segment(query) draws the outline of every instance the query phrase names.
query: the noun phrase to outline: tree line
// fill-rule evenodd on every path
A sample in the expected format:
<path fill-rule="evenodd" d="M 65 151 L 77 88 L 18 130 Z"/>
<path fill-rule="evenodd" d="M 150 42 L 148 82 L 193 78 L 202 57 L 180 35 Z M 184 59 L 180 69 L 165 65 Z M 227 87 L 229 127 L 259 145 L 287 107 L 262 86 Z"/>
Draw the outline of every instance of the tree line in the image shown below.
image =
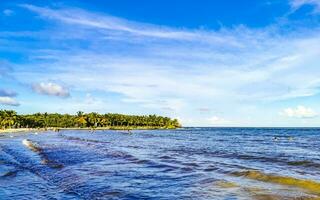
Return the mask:
<path fill-rule="evenodd" d="M 132 128 L 139 127 L 162 128 L 177 128 L 181 126 L 177 119 L 172 119 L 168 117 L 164 117 L 155 115 L 141 115 L 143 116 L 133 115 L 115 114 L 111 113 L 105 114 L 101 114 L 93 112 L 89 113 L 85 113 L 81 111 L 78 112 L 74 115 L 67 114 L 49 113 L 39 113 L 22 115 L 18 115 L 15 111 L 9 110 L 0 110 L 0 129 L 15 128 L 47 128 L 51 127 L 68 128 L 82 128 L 117 127 L 124 127 Z"/>

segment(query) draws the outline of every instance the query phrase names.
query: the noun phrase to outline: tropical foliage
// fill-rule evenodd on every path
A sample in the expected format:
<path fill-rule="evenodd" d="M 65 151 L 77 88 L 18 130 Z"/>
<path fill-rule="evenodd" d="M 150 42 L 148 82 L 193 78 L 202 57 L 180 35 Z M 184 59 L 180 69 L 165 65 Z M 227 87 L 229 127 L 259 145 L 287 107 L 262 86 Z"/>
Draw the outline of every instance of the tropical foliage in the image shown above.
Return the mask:
<path fill-rule="evenodd" d="M 139 127 L 162 128 L 175 128 L 180 127 L 178 120 L 160 116 L 154 115 L 146 115 L 140 116 L 134 115 L 112 114 L 113 113 L 105 114 L 99 114 L 94 112 L 90 113 L 85 113 L 80 111 L 76 113 L 76 115 L 65 114 L 51 113 L 53 114 L 45 113 L 39 113 L 23 115 L 18 115 L 15 111 L 7 110 L 0 110 L 0 128 L 4 129 L 7 128 L 47 128 L 51 127 L 72 128 L 89 128 L 110 127 L 108 128 L 117 127 L 128 127 L 132 128 Z"/>

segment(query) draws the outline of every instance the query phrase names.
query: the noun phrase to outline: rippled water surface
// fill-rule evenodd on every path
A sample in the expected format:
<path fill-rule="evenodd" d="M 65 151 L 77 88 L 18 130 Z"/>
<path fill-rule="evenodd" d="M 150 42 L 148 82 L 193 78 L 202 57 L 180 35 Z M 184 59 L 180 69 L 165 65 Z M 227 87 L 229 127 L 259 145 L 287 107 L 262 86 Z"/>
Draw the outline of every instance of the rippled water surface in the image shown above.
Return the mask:
<path fill-rule="evenodd" d="M 188 128 L 179 130 L 161 130 L 124 132 L 120 131 L 70 131 L 9 134 L 0 135 L 0 199 L 175 199 L 223 199 L 227 200 L 246 199 L 320 199 L 320 129 L 280 129 L 226 128 Z"/>

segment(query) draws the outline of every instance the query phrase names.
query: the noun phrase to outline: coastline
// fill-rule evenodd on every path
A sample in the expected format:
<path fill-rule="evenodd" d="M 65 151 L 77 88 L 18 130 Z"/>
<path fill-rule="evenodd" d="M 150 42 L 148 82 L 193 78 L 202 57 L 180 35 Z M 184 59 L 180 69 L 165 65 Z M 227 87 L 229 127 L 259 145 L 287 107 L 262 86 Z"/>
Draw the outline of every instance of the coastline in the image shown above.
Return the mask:
<path fill-rule="evenodd" d="M 162 130 L 177 129 L 173 127 L 153 127 L 149 126 L 143 127 L 145 126 L 137 127 L 133 127 L 119 126 L 115 126 L 113 127 L 103 127 L 91 128 L 87 127 L 83 128 L 76 127 L 68 128 L 57 127 L 41 128 L 18 128 L 4 129 L 0 129 L 0 134 L 6 133 L 19 133 L 24 132 L 43 131 L 48 131 L 67 130 Z"/>
<path fill-rule="evenodd" d="M 0 129 L 0 134 L 5 133 L 13 133 L 26 132 L 38 130 L 39 129 L 29 128 L 12 128 L 10 129 Z"/>

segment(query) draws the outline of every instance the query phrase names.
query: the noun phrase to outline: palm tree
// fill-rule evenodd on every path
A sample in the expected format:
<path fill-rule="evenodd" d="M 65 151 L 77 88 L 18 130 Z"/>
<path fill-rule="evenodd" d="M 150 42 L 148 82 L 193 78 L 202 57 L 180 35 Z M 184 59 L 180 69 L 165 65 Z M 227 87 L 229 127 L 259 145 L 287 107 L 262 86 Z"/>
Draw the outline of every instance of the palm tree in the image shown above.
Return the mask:
<path fill-rule="evenodd" d="M 138 116 L 134 115 L 112 114 L 111 113 L 102 115 L 94 112 L 86 114 L 80 111 L 75 115 L 53 113 L 55 114 L 42 113 L 44 114 L 38 113 L 26 115 L 19 115 L 14 111 L 0 110 L 0 128 L 23 127 L 35 128 L 38 127 L 95 127 L 120 126 L 148 126 L 152 127 L 175 128 L 181 126 L 177 119 L 171 119 L 167 117 L 163 117 L 154 115 L 148 115 Z"/>

